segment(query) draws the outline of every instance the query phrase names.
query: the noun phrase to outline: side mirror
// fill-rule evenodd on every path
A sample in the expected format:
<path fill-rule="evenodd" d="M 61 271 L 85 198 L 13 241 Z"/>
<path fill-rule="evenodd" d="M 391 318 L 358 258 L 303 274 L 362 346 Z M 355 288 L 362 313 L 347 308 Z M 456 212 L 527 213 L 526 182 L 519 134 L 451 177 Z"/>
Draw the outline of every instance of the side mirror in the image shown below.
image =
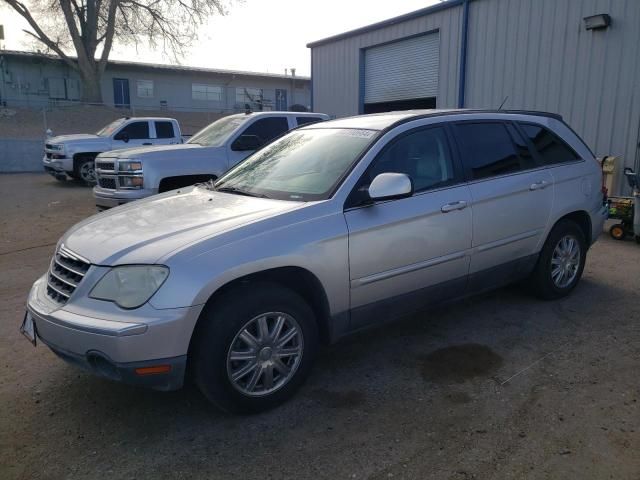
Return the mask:
<path fill-rule="evenodd" d="M 408 197 L 413 194 L 413 184 L 409 176 L 403 173 L 388 173 L 382 173 L 375 177 L 368 189 L 368 193 L 371 200 L 388 200 Z"/>
<path fill-rule="evenodd" d="M 250 151 L 257 150 L 262 144 L 258 136 L 254 135 L 240 135 L 233 143 L 231 147 L 232 151 Z"/>
<path fill-rule="evenodd" d="M 123 141 L 126 143 L 128 143 L 130 139 L 128 133 L 126 132 L 120 132 L 114 136 L 114 139 Z"/>

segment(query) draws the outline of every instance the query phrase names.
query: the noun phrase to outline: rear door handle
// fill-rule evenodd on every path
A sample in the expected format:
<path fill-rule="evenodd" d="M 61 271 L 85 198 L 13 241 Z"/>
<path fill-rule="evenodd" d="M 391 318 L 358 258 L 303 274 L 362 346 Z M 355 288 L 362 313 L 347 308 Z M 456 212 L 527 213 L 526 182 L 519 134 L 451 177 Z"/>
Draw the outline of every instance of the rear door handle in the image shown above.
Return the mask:
<path fill-rule="evenodd" d="M 546 188 L 549 184 L 550 183 L 544 180 L 541 180 L 530 185 L 529 189 L 532 191 L 536 190 L 540 190 Z"/>
<path fill-rule="evenodd" d="M 456 201 L 458 202 L 454 202 L 446 204 L 441 207 L 441 212 L 446 213 L 457 210 L 461 210 L 467 207 L 467 202 L 465 201 Z"/>

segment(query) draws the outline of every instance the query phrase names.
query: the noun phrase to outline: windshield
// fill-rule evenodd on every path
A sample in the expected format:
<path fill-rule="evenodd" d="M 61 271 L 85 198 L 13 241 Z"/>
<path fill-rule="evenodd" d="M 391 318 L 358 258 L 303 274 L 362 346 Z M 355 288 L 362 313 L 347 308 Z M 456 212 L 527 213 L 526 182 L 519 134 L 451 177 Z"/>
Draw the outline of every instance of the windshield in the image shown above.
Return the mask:
<path fill-rule="evenodd" d="M 232 115 L 219 119 L 198 132 L 186 143 L 197 144 L 205 146 L 219 146 L 223 144 L 229 136 L 238 126 L 244 122 L 246 115 L 239 114 L 241 115 Z"/>
<path fill-rule="evenodd" d="M 112 122 L 97 132 L 97 135 L 100 136 L 106 137 L 111 136 L 112 133 L 120 126 L 125 122 L 125 118 L 121 118 Z"/>
<path fill-rule="evenodd" d="M 352 129 L 305 129 L 292 132 L 269 145 L 243 161 L 216 182 L 215 188 L 219 190 L 254 196 L 297 201 L 311 201 L 327 199 L 360 155 L 375 137 L 376 131 Z"/>

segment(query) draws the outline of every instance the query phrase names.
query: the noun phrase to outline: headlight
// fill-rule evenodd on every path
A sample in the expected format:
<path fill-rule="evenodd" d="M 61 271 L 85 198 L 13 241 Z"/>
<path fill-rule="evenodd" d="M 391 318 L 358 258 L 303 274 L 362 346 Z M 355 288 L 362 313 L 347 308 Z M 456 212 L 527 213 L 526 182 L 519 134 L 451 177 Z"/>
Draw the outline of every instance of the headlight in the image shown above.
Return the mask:
<path fill-rule="evenodd" d="M 120 187 L 133 189 L 136 188 L 141 188 L 143 185 L 143 176 L 120 176 L 119 179 L 120 183 Z"/>
<path fill-rule="evenodd" d="M 138 161 L 120 161 L 118 164 L 119 171 L 122 172 L 136 172 L 142 170 L 142 163 Z"/>
<path fill-rule="evenodd" d="M 169 269 L 164 266 L 146 266 L 127 266 L 115 267 L 105 274 L 92 290 L 89 296 L 95 299 L 110 301 L 125 309 L 131 309 L 140 307 L 152 297 L 168 277 Z"/>
<path fill-rule="evenodd" d="M 64 145 L 62 144 L 51 144 L 50 146 L 50 150 L 61 151 L 65 150 L 64 149 Z"/>

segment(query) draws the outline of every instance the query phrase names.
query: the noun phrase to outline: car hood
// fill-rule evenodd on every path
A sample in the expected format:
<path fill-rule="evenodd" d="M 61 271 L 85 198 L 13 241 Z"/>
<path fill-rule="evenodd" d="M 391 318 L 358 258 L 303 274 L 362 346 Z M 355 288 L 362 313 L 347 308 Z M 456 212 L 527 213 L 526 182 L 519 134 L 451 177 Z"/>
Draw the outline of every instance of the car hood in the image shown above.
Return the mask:
<path fill-rule="evenodd" d="M 199 150 L 203 148 L 200 144 L 177 144 L 175 145 L 164 145 L 148 146 L 120 149 L 108 153 L 102 156 L 113 156 L 122 159 L 126 159 L 130 158 L 141 159 L 147 157 L 154 157 L 164 153 L 170 156 L 180 152 Z"/>
<path fill-rule="evenodd" d="M 68 142 L 72 142 L 94 140 L 98 139 L 103 140 L 104 138 L 94 134 L 71 134 L 69 135 L 62 135 L 50 138 L 46 140 L 46 143 L 52 144 L 56 144 Z"/>
<path fill-rule="evenodd" d="M 299 208 L 303 203 L 266 199 L 216 192 L 200 187 L 190 187 L 185 189 L 154 196 L 95 215 L 76 225 L 63 236 L 62 241 L 66 248 L 87 259 L 93 264 L 109 266 L 138 263 L 156 263 L 172 252 L 180 250 L 195 242 L 206 239 L 218 238 L 226 232 Z"/>

